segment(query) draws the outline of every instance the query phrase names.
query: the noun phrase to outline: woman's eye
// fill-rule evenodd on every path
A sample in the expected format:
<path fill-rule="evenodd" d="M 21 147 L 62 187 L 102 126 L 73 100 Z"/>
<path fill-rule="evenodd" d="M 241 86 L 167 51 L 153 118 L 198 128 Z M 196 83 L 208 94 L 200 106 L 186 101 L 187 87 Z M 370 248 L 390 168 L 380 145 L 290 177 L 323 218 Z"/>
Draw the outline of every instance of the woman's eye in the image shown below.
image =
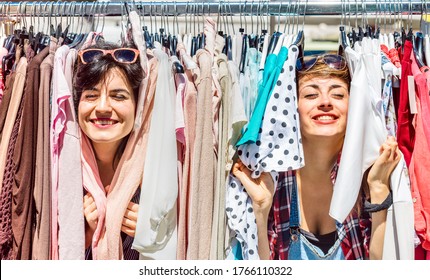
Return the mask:
<path fill-rule="evenodd" d="M 125 100 L 126 98 L 126 96 L 121 94 L 115 94 L 117 95 L 113 95 L 112 98 L 114 98 L 116 100 Z"/>
<path fill-rule="evenodd" d="M 336 94 L 333 94 L 333 97 L 337 99 L 343 99 L 345 95 L 346 94 L 340 93 Z"/>
<path fill-rule="evenodd" d="M 304 98 L 309 99 L 314 99 L 318 97 L 318 94 L 314 93 L 308 93 L 310 94 L 306 94 L 305 93 Z"/>
<path fill-rule="evenodd" d="M 98 97 L 97 96 L 96 94 L 85 94 L 84 97 L 84 99 L 89 100 L 94 100 Z"/>

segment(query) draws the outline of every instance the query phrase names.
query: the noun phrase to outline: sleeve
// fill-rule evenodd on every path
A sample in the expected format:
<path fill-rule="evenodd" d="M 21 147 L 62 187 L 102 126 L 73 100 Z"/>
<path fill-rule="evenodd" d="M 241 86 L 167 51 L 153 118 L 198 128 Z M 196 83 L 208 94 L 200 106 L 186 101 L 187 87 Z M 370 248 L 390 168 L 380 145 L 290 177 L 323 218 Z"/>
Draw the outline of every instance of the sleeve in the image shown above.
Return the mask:
<path fill-rule="evenodd" d="M 279 257 L 277 253 L 277 237 L 278 237 L 276 229 L 274 213 L 273 204 L 268 219 L 268 235 L 270 254 L 270 259 L 272 260 L 279 259 Z"/>
<path fill-rule="evenodd" d="M 371 234 L 372 230 L 371 225 L 372 227 L 372 223 L 370 215 L 362 209 L 359 219 L 359 225 L 362 238 L 362 247 L 365 259 L 369 259 L 369 247 Z"/>

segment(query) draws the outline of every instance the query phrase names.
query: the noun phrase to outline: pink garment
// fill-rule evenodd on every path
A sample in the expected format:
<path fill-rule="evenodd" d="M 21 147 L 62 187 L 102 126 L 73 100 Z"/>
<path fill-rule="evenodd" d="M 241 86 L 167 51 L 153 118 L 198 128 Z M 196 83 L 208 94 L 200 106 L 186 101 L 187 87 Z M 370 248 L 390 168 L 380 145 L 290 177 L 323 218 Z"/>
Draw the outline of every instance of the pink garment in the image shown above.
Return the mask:
<path fill-rule="evenodd" d="M 213 56 L 205 49 L 201 49 L 197 51 L 196 57 L 200 69 L 194 73 L 195 77 L 194 82 L 198 90 L 197 106 L 196 137 L 194 147 L 194 163 L 192 167 L 193 175 L 191 179 L 189 207 L 189 239 L 187 255 L 187 259 L 209 259 L 210 251 L 210 244 L 212 228 L 214 193 L 216 163 L 216 156 L 214 152 L 213 125 L 213 113 L 211 109 L 213 108 L 213 91 L 212 74 Z"/>
<path fill-rule="evenodd" d="M 63 148 L 59 156 L 58 187 L 58 234 L 59 260 L 81 260 L 85 259 L 85 227 L 84 216 L 82 215 L 83 203 L 82 173 L 81 166 L 81 153 L 80 130 L 75 108 L 74 100 L 72 94 L 64 103 L 64 113 L 66 116 L 63 143 Z M 64 90 L 68 89 L 69 93 L 73 93 L 72 80 L 74 65 L 77 58 L 77 50 L 71 49 L 68 53 L 63 74 L 58 76 L 54 83 L 59 83 Z"/>
<path fill-rule="evenodd" d="M 189 227 L 189 196 L 192 174 L 192 168 L 194 160 L 194 145 L 196 130 L 197 100 L 197 90 L 194 83 L 193 76 L 193 71 L 199 67 L 197 65 L 186 52 L 185 46 L 181 43 L 177 47 L 183 65 L 185 70 L 186 80 L 186 91 L 184 99 L 184 117 L 185 127 L 184 132 L 185 136 L 183 173 L 181 189 L 180 190 L 178 208 L 179 206 L 178 217 L 178 227 L 177 260 L 185 260 L 187 255 Z"/>
<path fill-rule="evenodd" d="M 2 72 L 1 69 L 1 64 L 0 67 L 0 105 L 2 100 L 4 87 Z M 2 47 L 0 47 L 0 62 L 1 62 L 4 56 L 8 54 L 8 52 L 6 48 Z"/>
<path fill-rule="evenodd" d="M 138 107 L 137 115 L 141 116 L 141 125 L 134 126 L 136 129 L 130 135 L 128 142 L 114 175 L 112 182 L 107 194 L 105 223 L 100 236 L 97 241 L 97 235 L 93 239 L 93 259 L 123 259 L 122 243 L 121 238 L 121 227 L 123 218 L 128 204 L 142 181 L 146 152 L 154 96 L 158 70 L 158 61 L 148 52 L 148 56 L 152 58 L 148 60 L 148 64 L 145 68 L 148 70 L 148 74 L 143 81 L 141 87 L 138 104 L 144 104 L 143 109 Z M 88 187 L 86 176 L 84 176 L 84 184 Z M 92 189 L 96 189 L 96 185 L 94 181 L 92 183 Z M 87 165 L 84 172 L 91 172 Z M 136 123 L 140 121 L 136 117 Z M 100 198 L 102 204 L 104 198 Z M 141 98 L 145 99 L 140 103 Z"/>
<path fill-rule="evenodd" d="M 213 126 L 213 134 L 214 150 L 216 158 L 218 158 L 219 134 L 219 124 L 218 126 L 219 118 L 219 110 L 221 103 L 221 95 L 222 93 L 220 84 L 218 78 L 218 68 L 216 64 L 215 55 L 216 25 L 215 21 L 211 18 L 207 16 L 205 23 L 204 32 L 206 36 L 206 41 L 205 50 L 207 50 L 212 57 L 213 65 L 211 66 L 212 80 L 212 104 Z"/>
<path fill-rule="evenodd" d="M 428 150 L 430 150 L 430 123 L 428 120 L 430 120 L 430 99 L 429 94 L 423 94 L 420 99 L 421 103 L 421 107 L 423 118 L 423 119 L 427 120 L 423 124 L 423 128 L 426 139 L 428 139 Z M 423 73 L 426 77 L 427 83 L 427 87 L 430 91 L 430 70 Z M 421 68 L 420 70 L 423 72 Z M 426 68 L 429 69 L 429 67 Z"/>
<path fill-rule="evenodd" d="M 184 187 L 182 180 L 185 156 L 185 132 L 184 109 L 184 102 L 186 86 L 186 77 L 184 73 L 176 73 L 174 77 L 175 81 L 176 93 L 176 104 L 175 102 L 176 109 L 176 113 L 175 120 L 176 124 L 175 127 L 176 131 L 177 149 L 177 157 L 178 183 L 179 189 L 178 188 L 179 195 Z M 177 207 L 179 213 L 180 205 L 180 199 L 178 199 L 178 203 Z"/>
<path fill-rule="evenodd" d="M 422 107 L 428 107 L 429 103 L 428 86 L 428 81 L 425 74 L 420 71 L 412 52 L 411 57 L 412 63 L 411 65 L 416 85 L 417 114 L 416 114 L 413 122 L 415 129 L 415 141 L 414 150 L 412 154 L 409 170 L 411 184 L 412 196 L 414 203 L 415 230 L 422 241 L 423 250 L 430 251 L 430 190 L 428 180 L 430 177 L 430 156 L 429 143 L 430 139 L 425 136 L 424 127 L 430 118 L 428 112 L 423 113 Z"/>
<path fill-rule="evenodd" d="M 63 144 L 64 134 L 66 129 L 65 124 L 67 119 L 66 110 L 66 103 L 69 98 L 72 98 L 72 94 L 69 89 L 67 83 L 62 83 L 60 77 L 64 75 L 64 66 L 66 62 L 66 58 L 69 51 L 69 46 L 65 45 L 57 49 L 54 59 L 54 66 L 53 70 L 51 121 L 50 143 L 51 147 L 52 171 L 52 185 L 51 226 L 51 258 L 55 260 L 59 259 L 58 250 L 58 188 L 59 166 L 59 159 Z"/>
<path fill-rule="evenodd" d="M 184 117 L 184 110 L 183 112 L 185 94 L 186 88 L 186 77 L 184 73 L 176 73 L 174 77 L 175 81 L 176 91 L 176 135 L 177 141 L 178 141 L 184 145 L 185 143 L 185 136 L 184 132 L 185 128 Z"/>
<path fill-rule="evenodd" d="M 82 173 L 83 186 L 87 192 L 89 192 L 93 197 L 96 204 L 98 217 L 98 221 L 96 229 L 93 235 L 92 244 L 92 249 L 93 259 L 96 260 L 98 255 L 97 254 L 97 250 L 98 242 L 101 237 L 104 230 L 106 211 L 106 205 L 107 201 L 105 188 L 104 187 L 99 176 L 97 162 L 94 154 L 92 148 L 91 144 L 89 140 L 84 133 L 81 133 L 81 151 Z"/>

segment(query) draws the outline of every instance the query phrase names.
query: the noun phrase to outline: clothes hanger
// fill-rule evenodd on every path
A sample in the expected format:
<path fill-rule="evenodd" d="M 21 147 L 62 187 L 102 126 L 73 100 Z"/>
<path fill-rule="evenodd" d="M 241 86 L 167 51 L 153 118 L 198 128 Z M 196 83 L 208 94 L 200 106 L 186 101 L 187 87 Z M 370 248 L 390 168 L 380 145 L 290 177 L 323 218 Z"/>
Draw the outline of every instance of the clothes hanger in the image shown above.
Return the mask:
<path fill-rule="evenodd" d="M 241 24 L 241 26 L 239 30 L 242 36 L 242 45 L 240 59 L 239 65 L 239 69 L 240 73 L 244 73 L 244 70 L 246 62 L 247 54 L 249 47 L 249 40 L 248 36 L 245 32 L 245 28 L 242 26 L 247 26 L 246 18 L 244 15 L 244 25 L 242 25 L 242 21 Z M 240 13 L 240 18 L 242 18 L 242 15 L 243 9 Z M 245 9 L 246 2 L 244 3 L 244 7 Z"/>
<path fill-rule="evenodd" d="M 306 11 L 307 6 L 307 2 L 306 0 L 304 6 L 303 19 L 302 26 L 301 30 L 299 30 L 295 39 L 292 45 L 294 45 L 298 47 L 298 57 L 303 57 L 304 53 L 304 42 L 305 38 L 304 31 Z M 297 27 L 298 27 L 299 21 L 298 19 L 297 23 Z M 297 13 L 299 20 L 299 13 Z M 301 7 L 298 7 L 298 12 L 300 8 Z"/>
<path fill-rule="evenodd" d="M 100 42 L 100 41 L 104 40 L 103 34 L 105 23 L 106 14 L 108 11 L 108 6 L 109 2 L 105 2 L 106 4 L 103 12 L 103 3 L 102 1 L 101 6 L 100 13 L 101 13 L 103 17 L 102 22 L 101 32 L 97 32 L 95 39 L 96 42 Z M 96 30 L 98 30 L 98 26 L 100 17 L 100 14 L 99 15 L 97 23 L 97 27 Z"/>
<path fill-rule="evenodd" d="M 10 36 L 10 38 L 7 47 L 8 50 L 8 54 L 3 57 L 2 60 L 2 72 L 3 82 L 5 82 L 7 77 L 10 73 L 15 62 L 16 57 L 15 54 L 16 49 L 18 44 L 19 44 L 19 34 L 20 30 L 15 28 L 16 21 L 14 22 L 12 26 L 14 28 L 13 32 Z M 8 2 L 8 10 L 6 16 L 9 20 L 11 18 L 10 11 L 10 5 Z"/>
<path fill-rule="evenodd" d="M 264 34 L 263 39 L 261 53 L 261 58 L 259 66 L 259 70 L 265 69 L 264 68 L 265 62 L 268 54 L 269 40 L 271 39 L 268 33 L 267 32 L 268 28 L 269 16 L 269 9 L 268 2 L 266 2 L 266 14 L 265 18 L 266 18 L 264 30 L 263 28 L 262 33 Z"/>
<path fill-rule="evenodd" d="M 416 61 L 419 67 L 421 68 L 426 65 L 427 65 L 426 62 L 424 54 L 424 48 L 423 44 L 424 40 L 424 36 L 422 32 L 416 32 L 416 35 L 414 40 L 413 41 L 413 48 Z"/>
<path fill-rule="evenodd" d="M 227 10 L 227 6 L 225 2 L 224 3 L 224 16 L 221 17 L 224 21 L 224 28 L 226 33 L 224 37 L 225 39 L 225 43 L 224 47 L 223 52 L 227 57 L 229 61 L 233 61 L 234 45 L 234 41 L 232 38 L 232 34 L 234 38 L 236 35 L 236 33 L 232 16 L 230 2 L 228 5 L 230 13 L 231 20 L 229 25 L 228 21 Z M 231 32 L 229 32 L 229 27 L 231 24 Z"/>
<path fill-rule="evenodd" d="M 74 40 L 69 44 L 68 45 L 69 48 L 78 48 L 78 47 L 81 43 L 85 41 L 86 35 L 86 34 L 82 32 L 84 17 L 84 3 L 80 3 L 80 12 L 81 16 L 79 17 L 78 18 L 78 22 L 77 26 L 79 27 L 80 25 L 80 28 L 79 33 L 77 29 L 75 33 L 75 34 L 78 34 L 74 36 Z M 75 11 L 77 4 L 74 5 L 74 10 L 73 14 L 75 14 Z"/>
<path fill-rule="evenodd" d="M 341 15 L 341 22 L 339 27 L 340 35 L 340 43 L 339 47 L 338 52 L 339 55 L 343 55 L 345 50 L 349 45 L 349 44 L 347 36 L 345 29 L 344 19 L 344 15 L 345 15 L 343 2 L 342 0 L 341 7 L 342 10 Z"/>
<path fill-rule="evenodd" d="M 260 24 L 261 26 L 260 35 L 258 39 L 258 44 L 257 48 L 262 54 L 264 47 L 264 43 L 267 36 L 267 30 L 264 26 L 263 28 L 263 19 L 264 17 L 262 11 L 261 1 L 259 1 L 259 5 L 258 12 Z M 258 28 L 257 29 L 258 31 Z"/>
<path fill-rule="evenodd" d="M 269 44 L 267 53 L 271 55 L 274 51 L 279 40 L 281 33 L 279 32 L 280 18 L 282 3 L 281 1 L 279 5 L 279 6 L 277 22 L 278 22 L 277 29 L 277 31 L 273 33 L 270 39 L 270 43 Z"/>

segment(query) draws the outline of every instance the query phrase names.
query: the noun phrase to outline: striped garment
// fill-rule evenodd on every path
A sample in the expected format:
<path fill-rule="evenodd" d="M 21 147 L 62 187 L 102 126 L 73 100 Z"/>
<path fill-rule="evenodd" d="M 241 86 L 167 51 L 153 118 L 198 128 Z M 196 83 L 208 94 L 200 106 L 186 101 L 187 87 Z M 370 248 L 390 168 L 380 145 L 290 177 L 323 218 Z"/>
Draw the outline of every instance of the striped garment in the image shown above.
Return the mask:
<path fill-rule="evenodd" d="M 293 186 L 296 186 L 296 181 L 295 170 L 279 173 L 278 183 L 274 197 L 271 211 L 269 215 L 268 226 L 268 235 L 271 254 L 271 259 L 277 259 L 284 260 L 288 259 L 290 233 L 289 229 L 290 207 L 290 197 Z M 370 216 L 362 210 L 360 217 L 354 209 L 342 224 L 336 221 L 337 233 L 342 242 L 341 245 L 346 260 L 355 260 L 368 259 L 369 254 L 368 250 L 371 231 L 371 223 Z M 339 160 L 331 172 L 331 178 L 334 184 L 338 168 Z"/>

